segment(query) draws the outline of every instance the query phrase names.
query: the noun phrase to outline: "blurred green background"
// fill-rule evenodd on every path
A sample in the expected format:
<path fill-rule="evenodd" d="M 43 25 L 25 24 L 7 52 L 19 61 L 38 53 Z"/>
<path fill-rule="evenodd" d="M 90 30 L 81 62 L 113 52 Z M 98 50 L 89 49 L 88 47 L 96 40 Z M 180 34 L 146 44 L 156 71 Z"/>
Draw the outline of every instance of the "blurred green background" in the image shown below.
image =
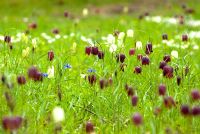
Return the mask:
<path fill-rule="evenodd" d="M 114 4 L 115 5 L 128 6 L 134 9 L 134 14 L 138 14 L 141 12 L 146 11 L 150 11 L 154 14 L 165 14 L 167 9 L 167 13 L 168 15 L 170 10 L 171 13 L 179 13 L 183 4 L 187 5 L 188 7 L 195 8 L 195 10 L 199 10 L 200 4 L 200 0 L 1 0 L 0 5 L 0 10 L 1 16 L 10 15 L 25 15 L 40 14 L 38 15 L 47 14 L 52 14 L 50 13 L 56 14 L 60 12 L 61 11 L 67 10 L 71 11 L 75 13 L 80 11 L 85 7 L 93 8 L 94 7 L 103 7 L 109 9 L 112 5 L 111 9 L 112 9 Z"/>

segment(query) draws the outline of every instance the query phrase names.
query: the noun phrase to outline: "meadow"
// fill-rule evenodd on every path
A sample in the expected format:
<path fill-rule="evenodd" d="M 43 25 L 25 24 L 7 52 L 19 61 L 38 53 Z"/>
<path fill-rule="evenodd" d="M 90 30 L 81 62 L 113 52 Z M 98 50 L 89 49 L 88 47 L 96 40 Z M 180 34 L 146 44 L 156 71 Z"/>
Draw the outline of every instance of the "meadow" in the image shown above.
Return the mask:
<path fill-rule="evenodd" d="M 200 58 L 199 54 L 200 36 L 200 4 L 199 0 L 184 1 L 176 0 L 159 1 L 155 0 L 150 1 L 126 0 L 124 2 L 108 0 L 82 1 L 63 0 L 41 1 L 34 0 L 28 1 L 20 0 L 2 1 L 0 3 L 0 76 L 1 80 L 0 87 L 0 122 L 0 133 L 39 134 L 59 133 L 64 134 L 70 133 L 107 134 L 166 134 L 198 134 L 200 130 Z"/>

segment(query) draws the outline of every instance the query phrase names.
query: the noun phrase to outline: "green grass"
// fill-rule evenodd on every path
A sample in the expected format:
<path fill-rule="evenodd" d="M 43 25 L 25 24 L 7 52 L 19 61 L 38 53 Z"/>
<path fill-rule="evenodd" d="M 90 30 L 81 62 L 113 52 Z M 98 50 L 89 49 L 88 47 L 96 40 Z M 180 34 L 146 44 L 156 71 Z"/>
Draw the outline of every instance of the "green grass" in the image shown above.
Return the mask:
<path fill-rule="evenodd" d="M 38 28 L 30 31 L 27 42 L 22 39 L 21 41 L 13 44 L 13 50 L 10 50 L 7 44 L 2 41 L 0 43 L 0 75 L 5 74 L 14 85 L 13 89 L 9 89 L 2 83 L 0 86 L 0 100 L 1 104 L 0 115 L 0 119 L 9 115 L 17 115 L 21 116 L 27 120 L 27 124 L 22 126 L 18 132 L 31 134 L 40 133 L 53 133 L 55 125 L 50 114 L 55 106 L 61 106 L 65 112 L 65 119 L 62 123 L 62 129 L 61 133 L 85 133 L 84 123 L 91 120 L 95 126 L 95 132 L 98 133 L 149 133 L 155 134 L 160 133 L 165 133 L 166 128 L 170 128 L 174 132 L 187 134 L 192 133 L 197 134 L 200 130 L 200 117 L 185 117 L 181 115 L 180 110 L 181 104 L 188 104 L 191 106 L 199 106 L 199 101 L 193 101 L 190 95 L 190 91 L 194 88 L 200 89 L 199 80 L 200 76 L 199 67 L 200 60 L 199 55 L 199 50 L 193 50 L 192 45 L 197 44 L 199 47 L 200 41 L 197 39 L 190 39 L 188 43 L 190 45 L 188 49 L 173 48 L 167 46 L 162 43 L 162 34 L 167 33 L 170 39 L 174 39 L 177 44 L 186 44 L 181 41 L 181 35 L 178 40 L 174 36 L 193 31 L 200 31 L 199 27 L 194 28 L 186 25 L 173 25 L 161 23 L 159 24 L 137 19 L 137 13 L 129 15 L 124 14 L 110 15 L 94 15 L 86 17 L 80 17 L 79 23 L 75 24 L 75 20 L 64 18 L 63 13 L 65 7 L 54 6 L 51 10 L 51 3 L 45 2 L 29 5 L 21 12 L 24 3 L 20 4 L 13 9 L 6 7 L 7 11 L 1 9 L 2 15 L 0 35 L 5 35 L 16 36 L 17 33 L 25 31 L 29 22 L 37 22 Z M 124 48 L 118 49 L 116 53 L 110 53 L 109 49 L 101 39 L 102 36 L 106 36 L 113 33 L 116 29 L 125 33 L 129 29 L 134 29 L 134 37 L 124 39 Z M 173 58 L 169 65 L 180 68 L 174 74 L 174 78 L 170 79 L 162 77 L 162 71 L 158 69 L 160 60 L 162 61 L 164 54 L 170 54 L 172 50 L 178 51 L 179 55 L 178 59 Z M 35 82 L 29 79 L 27 74 L 28 68 L 34 65 L 42 72 L 47 72 L 48 67 L 54 66 L 55 70 L 55 77 L 51 79 L 46 78 L 41 82 Z M 137 54 L 144 54 L 145 46 L 148 41 L 153 42 L 153 46 L 157 46 L 149 57 L 151 62 L 150 66 L 142 66 L 142 72 L 139 76 L 133 73 L 134 67 L 142 64 L 137 59 Z M 80 39 L 82 35 L 97 42 L 97 46 L 106 53 L 104 60 L 100 60 L 96 57 L 91 55 L 89 56 L 85 55 L 85 47 L 89 45 Z M 158 95 L 158 86 L 161 82 L 167 85 L 167 95 L 172 96 L 176 102 L 176 106 L 170 109 L 165 108 L 163 102 L 163 98 Z M 59 28 L 61 36 L 65 35 L 69 35 L 73 32 L 75 36 L 70 36 L 66 39 L 57 39 L 54 43 L 50 44 L 41 37 L 41 33 L 46 33 L 54 38 L 54 36 L 51 32 L 53 28 Z M 126 82 L 136 88 L 135 93 L 140 98 L 137 107 L 132 107 L 130 97 L 128 97 L 124 87 Z M 92 87 L 88 81 L 80 77 L 80 74 L 91 74 L 86 71 L 90 68 L 96 69 L 97 83 Z M 22 50 L 28 47 L 32 48 L 31 40 L 38 37 L 37 47 L 34 53 L 30 52 L 28 57 L 22 58 Z M 125 63 L 127 66 L 124 72 L 119 71 L 120 63 L 116 62 L 115 55 L 118 53 L 125 53 L 126 57 Z M 110 76 L 113 80 L 113 85 L 103 90 L 100 90 L 98 80 L 101 78 L 109 78 Z M 143 117 L 143 125 L 136 127 L 131 119 L 134 112 L 139 112 Z M 9 92 L 13 99 L 15 104 L 14 112 L 9 111 L 4 94 L 5 92 Z M 128 52 L 130 48 L 135 47 L 135 42 L 139 40 L 143 42 L 143 50 L 137 50 L 134 56 L 129 56 Z M 160 12 L 153 11 L 153 15 L 160 15 L 171 16 L 175 11 L 179 12 L 183 11 L 179 7 L 175 5 L 172 11 Z M 21 74 L 25 75 L 27 79 L 27 83 L 22 86 L 17 84 L 16 77 Z M 55 58 L 51 62 L 47 60 L 47 54 L 49 50 L 53 50 L 55 54 Z M 198 10 L 191 1 L 189 4 L 197 11 L 195 15 L 191 16 L 187 16 L 187 19 L 194 18 L 200 18 Z M 81 8 L 74 8 L 76 16 L 81 16 L 80 11 L 85 6 L 81 2 L 78 4 Z M 153 113 L 155 107 L 159 107 L 163 110 L 160 115 L 156 116 Z M 186 66 L 190 67 L 189 75 L 185 76 L 181 74 Z M 180 87 L 176 83 L 176 76 L 182 76 L 182 81 Z M 66 63 L 72 64 L 72 70 L 62 68 Z M 60 89 L 62 94 L 62 101 L 58 100 L 58 89 Z M 23 23 L 23 17 L 28 17 L 30 21 Z M 76 51 L 72 50 L 73 43 L 77 44 Z M 1 126 L 0 127 L 0 133 L 6 133 Z M 32 10 L 31 6 L 44 7 L 42 8 L 36 8 Z M 8 4 L 2 1 L 1 6 Z M 45 9 L 43 4 L 47 4 Z M 117 70 L 117 76 L 114 75 Z M 157 11 L 161 11 L 158 7 Z M 189 55 L 192 51 L 193 55 Z M 99 32 L 96 32 L 98 28 Z"/>

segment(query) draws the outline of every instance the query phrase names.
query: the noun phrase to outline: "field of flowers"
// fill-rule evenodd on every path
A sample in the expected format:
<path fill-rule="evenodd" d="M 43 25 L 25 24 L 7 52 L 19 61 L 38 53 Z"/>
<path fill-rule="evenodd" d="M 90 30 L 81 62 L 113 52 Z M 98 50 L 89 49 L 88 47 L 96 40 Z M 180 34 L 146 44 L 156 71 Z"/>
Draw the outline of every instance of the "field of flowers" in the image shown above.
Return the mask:
<path fill-rule="evenodd" d="M 14 2 L 10 5 L 3 1 L 0 5 L 6 10 L 0 9 L 1 16 L 0 29 L 0 76 L 1 80 L 0 89 L 0 100 L 1 104 L 0 113 L 0 134 L 8 133 L 31 134 L 72 133 L 105 134 L 117 133 L 124 134 L 134 134 L 138 133 L 145 134 L 200 134 L 200 58 L 199 54 L 200 40 L 200 10 L 197 8 L 200 3 L 196 0 L 184 3 L 172 3 L 168 2 L 166 7 L 154 9 L 152 12 L 143 10 L 136 12 L 137 8 L 126 3 L 119 6 L 106 4 L 95 7 L 91 6 L 87 6 L 80 2 L 76 2 L 81 6 L 73 10 L 74 6 L 66 8 L 64 2 L 60 0 L 58 5 L 51 5 L 47 3 L 46 8 L 45 6 L 34 8 L 34 2 L 26 7 L 19 4 Z M 11 10 L 9 6 L 13 6 Z"/>

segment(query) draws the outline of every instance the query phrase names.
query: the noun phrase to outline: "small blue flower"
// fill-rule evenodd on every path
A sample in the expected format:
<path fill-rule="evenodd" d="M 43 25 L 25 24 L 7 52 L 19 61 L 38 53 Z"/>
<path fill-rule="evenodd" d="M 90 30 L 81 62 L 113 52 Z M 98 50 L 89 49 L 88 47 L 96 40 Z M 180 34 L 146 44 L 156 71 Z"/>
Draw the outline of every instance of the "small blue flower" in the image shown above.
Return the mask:
<path fill-rule="evenodd" d="M 43 78 L 44 77 L 48 77 L 48 74 L 46 73 L 42 73 Z"/>
<path fill-rule="evenodd" d="M 67 65 L 64 65 L 64 69 L 69 69 L 73 67 L 69 64 L 65 64 Z"/>
<path fill-rule="evenodd" d="M 89 73 L 96 72 L 96 70 L 91 68 L 89 68 L 88 71 Z"/>

